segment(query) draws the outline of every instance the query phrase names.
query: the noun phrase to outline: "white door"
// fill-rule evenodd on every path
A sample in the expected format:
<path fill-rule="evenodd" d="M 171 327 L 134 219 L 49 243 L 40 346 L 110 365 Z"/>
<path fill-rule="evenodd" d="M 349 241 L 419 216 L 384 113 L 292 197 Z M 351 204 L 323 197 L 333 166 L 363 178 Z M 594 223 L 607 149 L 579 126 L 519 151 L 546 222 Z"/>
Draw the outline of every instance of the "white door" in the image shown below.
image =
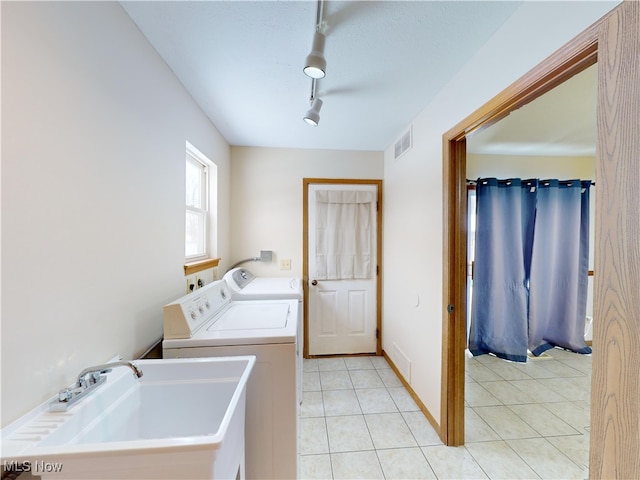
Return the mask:
<path fill-rule="evenodd" d="M 308 299 L 309 355 L 376 353 L 377 306 L 376 295 L 377 253 L 377 185 L 365 184 L 308 184 Z"/>

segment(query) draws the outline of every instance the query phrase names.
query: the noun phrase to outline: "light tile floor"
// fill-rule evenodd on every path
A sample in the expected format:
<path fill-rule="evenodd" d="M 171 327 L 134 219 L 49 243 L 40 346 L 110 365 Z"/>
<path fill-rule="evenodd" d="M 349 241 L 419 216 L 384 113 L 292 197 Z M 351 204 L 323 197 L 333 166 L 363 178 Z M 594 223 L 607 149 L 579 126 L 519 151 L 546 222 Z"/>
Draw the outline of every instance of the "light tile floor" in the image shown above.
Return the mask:
<path fill-rule="evenodd" d="M 303 403 L 300 414 L 300 447 L 299 476 L 303 479 L 520 479 L 583 479 L 588 477 L 589 416 L 591 357 L 555 349 L 547 353 L 553 358 L 532 360 L 524 364 L 510 363 L 488 355 L 467 359 L 465 407 L 465 447 L 445 447 L 433 429 L 383 357 L 347 357 L 304 360 Z"/>

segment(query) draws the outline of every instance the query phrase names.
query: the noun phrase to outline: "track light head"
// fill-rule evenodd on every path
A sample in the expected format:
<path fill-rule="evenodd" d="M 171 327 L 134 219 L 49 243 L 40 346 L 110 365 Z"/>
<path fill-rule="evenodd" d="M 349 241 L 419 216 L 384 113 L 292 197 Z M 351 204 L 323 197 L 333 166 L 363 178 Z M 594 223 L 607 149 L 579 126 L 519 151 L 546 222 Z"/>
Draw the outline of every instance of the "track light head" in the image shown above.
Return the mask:
<path fill-rule="evenodd" d="M 323 78 L 326 73 L 326 67 L 327 63 L 324 54 L 324 49 L 326 36 L 317 30 L 314 35 L 312 49 L 311 53 L 306 58 L 305 62 L 304 73 L 308 76 L 315 79 Z"/>
<path fill-rule="evenodd" d="M 313 126 L 317 126 L 320 120 L 319 112 L 323 104 L 322 100 L 316 97 L 313 101 L 312 107 L 308 110 L 303 119 L 306 123 Z"/>

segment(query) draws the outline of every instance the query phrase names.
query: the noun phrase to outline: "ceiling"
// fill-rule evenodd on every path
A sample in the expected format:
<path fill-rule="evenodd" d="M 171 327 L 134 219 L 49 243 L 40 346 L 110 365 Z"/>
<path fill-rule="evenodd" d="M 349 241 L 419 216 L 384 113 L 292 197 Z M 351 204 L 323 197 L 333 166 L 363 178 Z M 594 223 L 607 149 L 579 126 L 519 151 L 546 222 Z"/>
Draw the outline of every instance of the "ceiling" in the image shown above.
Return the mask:
<path fill-rule="evenodd" d="M 475 154 L 498 155 L 571 156 L 595 156 L 596 144 L 597 65 L 593 65 L 532 102 L 513 112 L 509 116 L 495 124 L 470 136 L 467 142 L 467 152 Z"/>
<path fill-rule="evenodd" d="M 404 130 L 448 81 L 474 54 L 517 8 L 521 2 L 501 1 L 324 1 L 323 30 L 326 35 L 327 77 L 318 81 L 317 94 L 324 101 L 318 127 L 311 127 L 301 120 L 310 105 L 311 80 L 302 73 L 303 62 L 310 49 L 315 26 L 317 2 L 313 1 L 147 1 L 121 2 L 123 7 L 225 138 L 232 145 L 245 146 L 383 151 L 400 138 Z M 468 153 L 511 155 L 595 156 L 596 67 L 593 66 L 494 125 L 471 136 L 467 146 Z"/>
<path fill-rule="evenodd" d="M 318 127 L 309 126 L 301 119 L 309 107 L 311 80 L 302 73 L 303 62 L 310 50 L 315 27 L 317 2 L 312 1 L 205 1 L 149 2 L 121 2 L 125 10 L 229 143 L 239 146 L 365 150 L 381 151 L 392 145 L 435 95 L 523 2 L 501 1 L 324 1 L 324 29 L 326 40 L 327 76 L 318 82 L 317 95 L 324 101 Z"/>

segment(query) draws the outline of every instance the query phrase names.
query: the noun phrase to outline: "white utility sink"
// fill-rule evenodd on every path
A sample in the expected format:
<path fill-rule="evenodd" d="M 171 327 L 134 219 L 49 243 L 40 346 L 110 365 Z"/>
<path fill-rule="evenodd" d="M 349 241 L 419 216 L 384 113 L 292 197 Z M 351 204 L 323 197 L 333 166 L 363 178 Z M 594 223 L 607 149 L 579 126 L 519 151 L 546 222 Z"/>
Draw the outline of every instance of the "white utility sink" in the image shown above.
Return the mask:
<path fill-rule="evenodd" d="M 64 412 L 50 412 L 48 401 L 2 430 L 2 465 L 15 465 L 45 479 L 154 479 L 231 478 L 244 477 L 244 436 L 246 384 L 255 362 L 255 356 L 149 360 L 134 361 L 144 374 L 140 379 L 136 379 L 129 368 L 117 368 L 105 374 L 108 380 Z"/>

